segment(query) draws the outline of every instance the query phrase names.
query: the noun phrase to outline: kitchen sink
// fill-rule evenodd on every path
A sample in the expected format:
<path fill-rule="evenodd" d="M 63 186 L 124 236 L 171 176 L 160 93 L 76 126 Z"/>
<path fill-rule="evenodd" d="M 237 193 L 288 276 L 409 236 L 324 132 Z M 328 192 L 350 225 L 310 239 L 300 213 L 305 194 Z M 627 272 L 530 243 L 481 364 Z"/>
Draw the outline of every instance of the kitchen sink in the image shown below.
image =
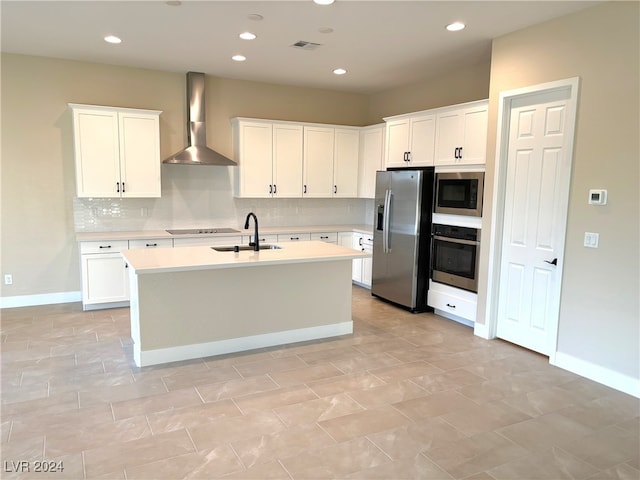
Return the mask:
<path fill-rule="evenodd" d="M 255 248 L 253 246 L 245 245 L 236 246 L 214 246 L 210 248 L 220 252 L 226 252 L 245 251 L 251 251 Z M 278 245 L 272 244 L 260 244 L 259 249 L 262 250 L 266 250 L 281 249 L 282 247 Z"/>

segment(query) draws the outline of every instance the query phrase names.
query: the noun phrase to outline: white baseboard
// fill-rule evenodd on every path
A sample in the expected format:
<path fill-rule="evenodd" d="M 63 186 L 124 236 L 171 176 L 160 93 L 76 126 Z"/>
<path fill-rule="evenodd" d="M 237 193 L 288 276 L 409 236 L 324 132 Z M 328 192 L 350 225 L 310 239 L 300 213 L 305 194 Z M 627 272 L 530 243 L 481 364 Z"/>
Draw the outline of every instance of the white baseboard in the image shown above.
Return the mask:
<path fill-rule="evenodd" d="M 640 379 L 631 377 L 598 365 L 561 352 L 556 352 L 555 357 L 555 362 L 549 362 L 556 366 L 572 372 L 589 379 L 638 398 L 640 398 Z"/>
<path fill-rule="evenodd" d="M 475 323 L 474 326 L 474 335 L 488 340 L 496 337 L 490 335 L 490 331 L 487 325 L 485 324 L 481 324 Z"/>
<path fill-rule="evenodd" d="M 205 357 L 293 343 L 349 334 L 353 333 L 353 321 L 332 324 L 250 336 L 204 343 L 165 348 L 153 350 L 141 351 L 139 345 L 134 345 L 134 359 L 137 366 L 146 366 Z"/>
<path fill-rule="evenodd" d="M 4 297 L 0 297 L 0 308 L 12 308 L 43 305 L 78 302 L 82 300 L 82 295 L 81 291 L 76 291 L 74 292 L 63 292 L 46 294 L 26 295 Z"/>

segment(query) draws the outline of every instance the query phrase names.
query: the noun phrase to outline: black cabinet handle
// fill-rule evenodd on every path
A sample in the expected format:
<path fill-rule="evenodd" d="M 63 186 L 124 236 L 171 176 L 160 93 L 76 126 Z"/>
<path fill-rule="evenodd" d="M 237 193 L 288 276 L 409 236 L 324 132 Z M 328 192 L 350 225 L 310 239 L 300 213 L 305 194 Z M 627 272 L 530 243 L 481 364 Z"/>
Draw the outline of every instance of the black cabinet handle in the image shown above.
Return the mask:
<path fill-rule="evenodd" d="M 272 194 L 273 192 L 273 187 L 270 183 L 269 188 L 269 194 Z"/>
<path fill-rule="evenodd" d="M 463 157 L 462 153 L 463 147 L 459 147 L 459 159 L 462 159 Z"/>
<path fill-rule="evenodd" d="M 299 237 L 290 237 L 290 240 L 298 240 L 301 238 Z"/>
<path fill-rule="evenodd" d="M 332 193 L 337 194 L 337 185 L 334 185 L 334 192 Z"/>
<path fill-rule="evenodd" d="M 111 247 L 111 245 L 106 245 L 108 246 L 99 246 L 100 249 L 110 249 Z"/>
<path fill-rule="evenodd" d="M 307 192 L 307 185 L 304 185 L 303 188 L 303 193 L 306 194 Z"/>
<path fill-rule="evenodd" d="M 122 182 L 122 193 L 125 193 L 125 182 Z"/>
<path fill-rule="evenodd" d="M 321 239 L 327 239 L 330 237 L 326 236 L 320 236 Z"/>
<path fill-rule="evenodd" d="M 448 303 L 445 305 L 451 308 L 454 308 L 455 310 L 456 306 Z"/>
<path fill-rule="evenodd" d="M 273 194 L 277 194 L 277 186 L 275 183 L 273 186 Z"/>
<path fill-rule="evenodd" d="M 358 242 L 361 247 L 362 245 L 363 239 L 364 238 L 360 237 Z"/>
<path fill-rule="evenodd" d="M 116 182 L 117 190 L 118 194 L 120 191 L 120 182 Z"/>
<path fill-rule="evenodd" d="M 148 243 L 147 242 L 146 247 L 156 247 L 159 245 L 156 243 L 150 244 Z"/>

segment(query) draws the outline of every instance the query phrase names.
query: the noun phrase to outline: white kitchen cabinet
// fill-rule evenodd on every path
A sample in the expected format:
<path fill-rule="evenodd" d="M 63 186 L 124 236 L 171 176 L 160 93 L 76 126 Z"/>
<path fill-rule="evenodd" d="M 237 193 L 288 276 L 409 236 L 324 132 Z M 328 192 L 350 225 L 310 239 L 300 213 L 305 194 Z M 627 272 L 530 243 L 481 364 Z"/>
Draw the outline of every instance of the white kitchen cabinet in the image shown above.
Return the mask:
<path fill-rule="evenodd" d="M 303 196 L 311 198 L 344 197 L 357 198 L 358 180 L 359 136 L 359 128 L 339 128 L 310 125 L 304 125 L 303 183 Z"/>
<path fill-rule="evenodd" d="M 435 165 L 453 165 L 484 164 L 486 160 L 488 101 L 480 101 L 456 107 L 444 109 L 437 114 Z"/>
<path fill-rule="evenodd" d="M 127 197 L 136 198 L 161 196 L 159 121 L 160 111 L 70 104 L 73 114 L 73 123 L 77 197 L 106 198 Z"/>
<path fill-rule="evenodd" d="M 367 258 L 357 259 L 353 259 L 353 269 L 352 278 L 354 282 L 367 288 L 371 288 L 372 274 L 372 257 Z M 372 253 L 373 251 L 373 235 L 360 233 L 353 233 L 353 243 L 352 248 L 365 252 Z"/>
<path fill-rule="evenodd" d="M 387 168 L 430 166 L 434 165 L 434 156 L 436 117 L 435 113 L 420 112 L 417 113 L 385 118 L 386 126 L 386 145 L 385 164 Z"/>
<path fill-rule="evenodd" d="M 361 128 L 360 137 L 359 164 L 358 177 L 358 198 L 375 198 L 375 194 L 376 172 L 384 169 L 385 124 Z"/>
<path fill-rule="evenodd" d="M 277 234 L 277 243 L 287 242 L 304 241 L 311 241 L 311 236 L 309 232 L 292 232 L 294 233 Z"/>
<path fill-rule="evenodd" d="M 173 248 L 173 239 L 169 238 L 150 238 L 148 239 L 141 239 L 129 240 L 129 249 L 155 248 Z"/>
<path fill-rule="evenodd" d="M 119 252 L 128 248 L 128 241 L 98 242 L 84 242 L 80 243 L 83 310 L 120 306 L 126 306 L 129 299 L 129 290 L 128 275 L 126 263 Z"/>
<path fill-rule="evenodd" d="M 338 242 L 338 232 L 311 232 L 310 235 L 310 241 L 322 241 L 328 243 L 334 243 L 334 244 Z"/>
<path fill-rule="evenodd" d="M 428 294 L 427 304 L 435 309 L 439 313 L 452 319 L 468 325 L 475 322 L 477 311 L 477 294 L 446 285 L 430 280 Z"/>
<path fill-rule="evenodd" d="M 200 237 L 174 238 L 173 242 L 175 247 L 202 246 L 209 246 L 220 245 L 227 246 L 242 245 L 242 235 L 233 235 L 231 236 L 217 236 L 213 237 L 209 236 Z"/>
<path fill-rule="evenodd" d="M 301 125 L 237 118 L 233 120 L 234 156 L 238 164 L 238 168 L 236 180 L 236 196 L 248 198 L 263 198 L 268 197 L 293 198 L 302 196 L 302 166 L 303 130 Z"/>

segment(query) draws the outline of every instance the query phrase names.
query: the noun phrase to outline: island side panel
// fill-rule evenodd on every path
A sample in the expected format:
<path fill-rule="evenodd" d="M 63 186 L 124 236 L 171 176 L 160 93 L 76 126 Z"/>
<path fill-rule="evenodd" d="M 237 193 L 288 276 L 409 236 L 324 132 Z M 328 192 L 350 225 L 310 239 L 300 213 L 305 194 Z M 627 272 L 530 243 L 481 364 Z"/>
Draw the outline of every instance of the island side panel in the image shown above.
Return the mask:
<path fill-rule="evenodd" d="M 352 332 L 351 306 L 351 259 L 232 268 L 144 274 L 138 275 L 132 291 L 132 309 L 131 313 L 132 331 L 138 329 L 138 341 L 134 346 L 136 363 L 143 365 L 157 363 L 163 358 L 172 361 L 237 351 L 249 345 L 253 348 L 273 344 L 286 343 L 287 335 L 280 337 L 268 334 L 297 331 L 301 334 L 292 336 L 297 341 L 332 336 L 326 332 L 337 331 L 341 334 Z M 234 339 L 255 339 L 257 343 L 250 341 L 233 342 Z"/>

